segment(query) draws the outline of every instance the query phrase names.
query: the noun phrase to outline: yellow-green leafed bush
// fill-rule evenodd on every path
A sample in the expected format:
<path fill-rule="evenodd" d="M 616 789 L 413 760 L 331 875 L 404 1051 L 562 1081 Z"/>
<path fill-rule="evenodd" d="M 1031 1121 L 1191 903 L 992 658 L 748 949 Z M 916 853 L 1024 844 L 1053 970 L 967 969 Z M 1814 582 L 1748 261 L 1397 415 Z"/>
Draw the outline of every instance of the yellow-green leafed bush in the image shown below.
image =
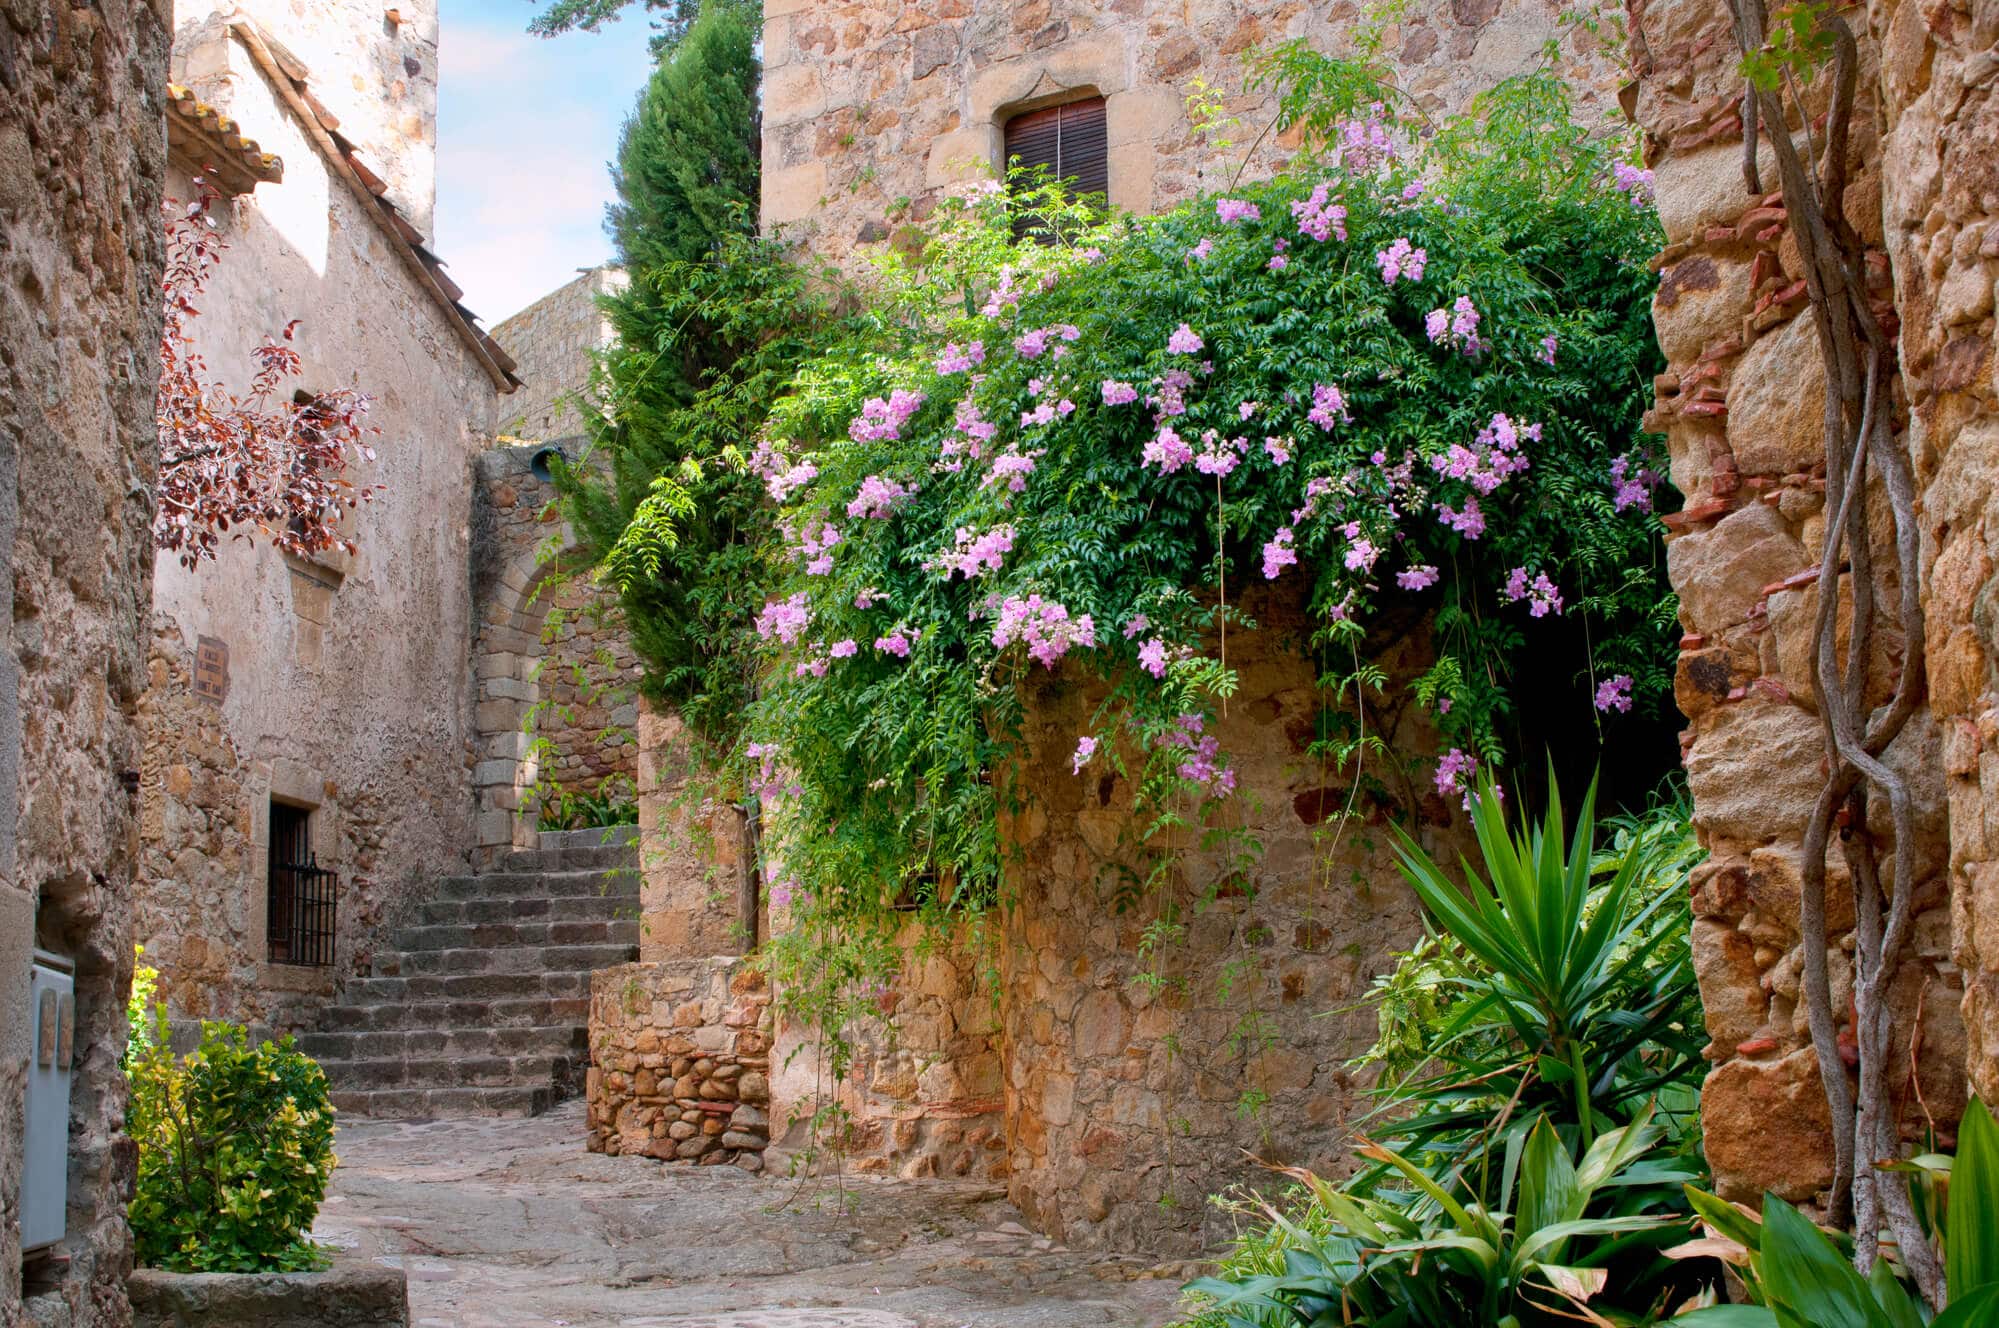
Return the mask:
<path fill-rule="evenodd" d="M 252 1046 L 244 1028 L 226 1023 L 204 1023 L 201 1046 L 182 1060 L 173 1056 L 161 1016 L 156 1018 L 154 1035 L 127 1067 L 132 1086 L 127 1125 L 139 1149 L 138 1178 L 130 1213 L 139 1264 L 186 1272 L 296 1271 L 323 1267 L 325 1259 L 308 1234 L 336 1162 L 332 1147 L 334 1126 L 326 1079 L 318 1064 L 295 1048 L 290 1037 Z"/>

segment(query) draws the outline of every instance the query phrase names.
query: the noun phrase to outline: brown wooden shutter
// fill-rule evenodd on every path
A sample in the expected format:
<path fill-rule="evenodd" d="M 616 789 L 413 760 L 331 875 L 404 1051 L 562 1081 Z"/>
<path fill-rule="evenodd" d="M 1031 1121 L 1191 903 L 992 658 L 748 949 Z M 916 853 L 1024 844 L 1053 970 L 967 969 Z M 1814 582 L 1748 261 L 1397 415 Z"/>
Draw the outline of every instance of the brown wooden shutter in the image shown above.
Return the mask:
<path fill-rule="evenodd" d="M 1007 122 L 1005 129 L 1005 149 L 1009 164 L 1025 167 L 1046 166 L 1055 178 L 1064 182 L 1072 196 L 1102 195 L 1108 192 L 1107 133 L 1104 98 L 1096 97 L 1024 113 Z"/>

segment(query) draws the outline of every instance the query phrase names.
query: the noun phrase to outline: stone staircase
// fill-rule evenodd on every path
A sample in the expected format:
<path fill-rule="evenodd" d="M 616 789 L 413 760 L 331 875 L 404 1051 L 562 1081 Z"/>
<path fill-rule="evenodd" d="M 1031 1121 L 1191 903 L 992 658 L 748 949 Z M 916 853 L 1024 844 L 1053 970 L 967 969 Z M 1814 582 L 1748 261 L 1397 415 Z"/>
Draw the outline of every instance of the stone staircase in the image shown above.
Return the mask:
<path fill-rule="evenodd" d="M 352 1116 L 407 1118 L 451 1116 L 533 1116 L 580 1090 L 588 1060 L 587 1031 L 591 972 L 637 959 L 639 934 L 639 878 L 635 843 L 606 843 L 606 831 L 543 832 L 537 850 L 510 852 L 491 871 L 447 879 L 374 960 L 373 976 L 355 979 L 299 1045 L 323 1065 L 337 1110 Z"/>

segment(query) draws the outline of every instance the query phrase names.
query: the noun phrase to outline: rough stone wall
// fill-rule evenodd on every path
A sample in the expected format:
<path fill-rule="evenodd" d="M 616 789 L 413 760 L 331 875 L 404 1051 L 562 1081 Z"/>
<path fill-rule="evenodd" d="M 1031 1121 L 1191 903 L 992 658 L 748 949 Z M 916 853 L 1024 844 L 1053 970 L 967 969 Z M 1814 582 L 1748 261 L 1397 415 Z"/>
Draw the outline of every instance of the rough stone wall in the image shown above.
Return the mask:
<path fill-rule="evenodd" d="M 1707 1152 L 1724 1195 L 1752 1201 L 1764 1188 L 1803 1201 L 1831 1182 L 1832 1162 L 1826 1110 L 1800 992 L 1798 922 L 1801 833 L 1820 786 L 1823 752 L 1807 669 L 1818 591 L 1815 558 L 1824 531 L 1823 368 L 1781 196 L 1749 196 L 1743 181 L 1737 54 L 1726 6 L 1698 0 L 1652 0 L 1630 6 L 1639 76 L 1637 115 L 1647 133 L 1667 240 L 1654 319 L 1668 361 L 1653 420 L 1668 436 L 1674 481 L 1688 497 L 1686 511 L 1670 520 L 1668 559 L 1685 629 L 1676 682 L 1696 827 L 1711 856 L 1695 877 L 1693 945 L 1711 1041 L 1703 1110 Z M 1963 1105 L 1965 1038 L 1958 1012 L 1962 966 L 1979 976 L 1978 920 L 1967 885 L 1983 859 L 1993 756 L 1992 679 L 1975 603 L 1992 579 L 1983 536 L 1995 444 L 1971 419 L 1988 411 L 1992 265 L 1980 256 L 1979 209 L 1991 207 L 1990 123 L 1960 140 L 1949 116 L 1983 103 L 1965 96 L 1968 55 L 1930 103 L 1917 95 L 1932 58 L 1922 19 L 1913 4 L 1850 15 L 1864 42 L 1847 216 L 1870 247 L 1866 274 L 1878 314 L 1901 325 L 1903 369 L 1895 400 L 1898 435 L 1915 456 L 1921 495 L 1932 702 L 1889 752 L 1916 794 L 1921 832 L 1914 952 L 1890 994 L 1906 1029 L 1921 1011 L 1922 1068 L 1913 1093 L 1905 1065 L 1892 1076 L 1911 1138 L 1932 1118 L 1947 1130 Z M 1835 1010 L 1849 1008 L 1852 891 L 1837 853 L 1828 864 Z M 1871 664 L 1870 688 L 1885 700 L 1904 644 L 1886 639 Z M 1940 191 L 1939 168 L 1958 161 L 1970 191 Z M 1945 32 L 1969 36 L 1963 12 L 1931 5 Z M 1964 271 L 1949 302 L 1911 297 Z M 1960 900 L 1954 961 L 1950 897 Z"/>
<path fill-rule="evenodd" d="M 1999 535 L 1999 391 L 1994 378 L 1994 299 L 1999 263 L 1999 3 L 1877 3 L 1867 13 L 1879 49 L 1884 161 L 1883 224 L 1894 277 L 1911 450 L 1922 496 L 1930 711 L 1942 750 L 1948 808 L 1953 959 L 1963 972 L 1970 1084 L 1986 1102 L 1999 1102 L 1999 669 L 1999 582 L 1994 555 Z"/>
<path fill-rule="evenodd" d="M 788 1169 L 825 1170 L 835 1161 L 844 1171 L 912 1177 L 1004 1178 L 1008 1165 L 998 994 L 991 980 L 991 951 L 972 937 L 930 935 L 912 920 L 895 939 L 904 957 L 902 970 L 874 997 L 882 1018 L 846 1030 L 855 1054 L 847 1077 L 833 1082 L 810 1030 L 779 1013 L 772 1073 L 774 1146 L 767 1160 L 774 1173 Z M 845 1124 L 811 1121 L 823 1106 L 845 1112 Z"/>
<path fill-rule="evenodd" d="M 550 443 L 579 436 L 583 431 L 581 416 L 567 399 L 587 386 L 595 353 L 609 348 L 615 337 L 596 300 L 623 289 L 629 283 L 626 272 L 607 266 L 591 269 L 495 326 L 492 336 L 514 356 L 523 386 L 500 404 L 493 434 L 523 442 Z"/>
<path fill-rule="evenodd" d="M 1104 772 L 1071 773 L 1072 751 L 1099 698 L 1097 686 L 1059 673 L 1033 687 L 1026 753 L 1016 775 L 1036 796 L 1021 815 L 1002 822 L 1002 837 L 1019 851 L 1000 953 L 1011 1197 L 1041 1230 L 1075 1245 L 1202 1247 L 1221 1235 L 1205 1196 L 1265 1178 L 1243 1153 L 1336 1176 L 1348 1172 L 1349 1124 L 1365 1105 L 1345 1062 L 1375 1040 L 1369 1012 L 1338 1014 L 1421 935 L 1420 907 L 1393 862 L 1384 821 L 1412 814 L 1434 851 L 1458 853 L 1456 808 L 1387 771 L 1388 803 L 1360 794 L 1354 820 L 1341 827 L 1353 777 L 1307 754 L 1322 704 L 1302 605 L 1266 592 L 1244 604 L 1259 629 L 1229 636 L 1228 659 L 1242 683 L 1215 730 L 1239 777 L 1227 814 L 1264 845 L 1260 861 L 1234 862 L 1192 846 L 1177 849 L 1169 878 L 1150 893 L 1136 886 L 1131 784 Z M 1436 751 L 1435 736 L 1414 706 L 1372 715 L 1392 751 L 1417 762 Z M 1372 652 L 1393 679 L 1411 678 L 1430 664 L 1428 635 L 1418 627 Z M 1143 931 L 1163 918 L 1185 929 L 1147 961 Z"/>
<path fill-rule="evenodd" d="M 1075 0 L 944 0 L 940 3 L 866 3 L 862 0 L 767 0 L 765 14 L 763 222 L 808 243 L 816 256 L 844 263 L 861 246 L 885 240 L 902 221 L 921 217 L 949 187 L 1003 166 L 1000 125 L 1013 113 L 1086 95 L 1106 97 L 1111 201 L 1135 212 L 1155 212 L 1225 182 L 1270 114 L 1269 98 L 1243 94 L 1242 53 L 1299 36 L 1321 50 L 1340 50 L 1360 12 L 1353 0 L 1290 0 L 1274 5 L 1245 0 L 1121 0 L 1107 5 Z M 1457 108 L 1476 90 L 1534 66 L 1545 42 L 1559 32 L 1560 0 L 1455 0 L 1413 7 L 1387 32 L 1385 51 L 1405 89 L 1431 111 Z M 1564 32 L 1559 70 L 1576 87 L 1585 123 L 1606 113 L 1616 81 L 1614 61 L 1594 36 L 1579 28 Z M 1226 152 L 1192 128 L 1183 101 L 1198 77 L 1228 95 L 1228 110 L 1248 126 Z M 1263 144 L 1248 167 L 1252 178 L 1269 174 L 1290 148 L 1274 139 Z"/>
<path fill-rule="evenodd" d="M 129 775 L 140 762 L 135 710 L 144 681 L 145 612 L 152 559 L 148 494 L 156 461 L 153 422 L 163 254 L 156 220 L 165 170 L 166 5 L 142 0 L 0 0 L 0 562 L 13 608 L 0 622 L 0 1102 L 0 1325 L 57 1324 L 86 1328 L 123 1323 L 131 1245 L 122 1214 L 133 1176 L 133 1147 L 122 1132 L 125 1085 L 119 1070 L 132 959 L 129 913 L 137 855 Z M 77 961 L 74 1085 L 69 1120 L 67 1265 L 41 1265 L 23 1286 L 20 1202 L 30 949 L 39 945 Z"/>
<path fill-rule="evenodd" d="M 750 1172 L 762 1171 L 769 1134 L 770 1004 L 767 984 L 760 970 L 731 958 L 707 958 L 635 963 L 599 971 L 592 976 L 590 1032 L 591 1065 L 586 1082 L 588 1149 L 594 1152 L 642 1156 L 707 1165 L 734 1164 Z"/>
<path fill-rule="evenodd" d="M 472 654 L 475 683 L 475 749 L 476 842 L 483 853 L 533 844 L 538 792 L 555 788 L 594 794 L 606 780 L 634 782 L 637 774 L 637 663 L 615 599 L 584 577 L 567 577 L 574 541 L 555 506 L 555 489 L 531 469 L 538 444 L 491 448 L 477 457 L 472 596 L 477 625 Z"/>
<path fill-rule="evenodd" d="M 371 394 L 377 461 L 354 463 L 355 482 L 379 488 L 350 518 L 358 551 L 298 559 L 246 540 L 227 541 L 216 559 L 191 571 L 168 559 L 154 573 L 153 673 L 160 690 L 148 699 L 142 795 L 146 858 L 137 927 L 174 1013 L 283 1024 L 309 1017 L 345 974 L 367 971 L 373 936 L 436 874 L 464 861 L 471 822 L 473 620 L 468 583 L 473 465 L 496 390 L 435 301 L 418 287 L 379 224 L 330 167 L 238 40 L 205 22 L 183 30 L 175 68 L 285 164 L 284 179 L 217 207 L 228 249 L 205 294 L 193 336 L 212 373 L 238 391 L 247 389 L 254 347 L 297 317 L 303 389 L 353 388 Z M 336 966 L 328 970 L 267 963 L 265 932 L 269 808 L 273 798 L 310 808 L 319 863 L 340 873 Z M 266 6 L 276 37 L 312 48 L 292 22 L 362 24 L 361 6 Z M 314 84 L 350 86 L 359 103 L 389 96 L 361 67 Z M 206 646 L 220 685 L 197 697 L 189 686 Z M 193 181 L 176 171 L 168 192 L 192 198 Z M 321 36 L 326 57 L 342 52 L 332 25 Z M 430 149 L 411 139 L 404 160 L 429 159 Z M 358 32 L 388 33 L 378 10 Z"/>
<path fill-rule="evenodd" d="M 171 0 L 176 36 L 214 16 L 236 11 L 249 15 L 314 74 L 314 93 L 338 120 L 340 133 L 359 150 L 385 184 L 388 199 L 424 235 L 434 234 L 437 87 L 439 30 L 435 0 L 255 0 Z M 181 81 L 201 81 L 224 70 L 199 64 L 175 72 Z M 300 159 L 291 151 L 283 152 L 288 167 Z"/>

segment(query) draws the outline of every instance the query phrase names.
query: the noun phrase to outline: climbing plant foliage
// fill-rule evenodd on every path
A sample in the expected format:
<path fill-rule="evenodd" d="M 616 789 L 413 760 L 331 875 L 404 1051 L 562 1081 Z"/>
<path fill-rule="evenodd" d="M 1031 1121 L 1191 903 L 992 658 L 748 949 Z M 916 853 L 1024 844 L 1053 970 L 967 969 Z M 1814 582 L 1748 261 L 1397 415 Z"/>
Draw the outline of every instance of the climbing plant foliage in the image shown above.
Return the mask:
<path fill-rule="evenodd" d="M 1361 639 L 1391 612 L 1431 632 L 1437 664 L 1412 684 L 1449 750 L 1423 777 L 1455 802 L 1477 769 L 1506 761 L 1517 673 L 1555 671 L 1574 680 L 1571 726 L 1584 732 L 1665 698 L 1672 610 L 1657 552 L 1654 460 L 1638 420 L 1657 358 L 1646 315 L 1657 232 L 1640 173 L 1572 125 L 1561 84 L 1538 74 L 1503 86 L 1420 149 L 1381 111 L 1332 121 L 1324 144 L 1278 176 L 1150 218 L 1110 217 L 1054 188 L 976 187 L 938 207 L 921 236 L 878 257 L 866 312 L 804 367 L 772 412 L 753 463 L 778 511 L 779 576 L 755 623 L 764 650 L 745 751 L 751 784 L 785 847 L 781 897 L 849 933 L 895 901 L 962 910 L 994 898 L 1004 865 L 995 828 L 1021 735 L 1023 681 L 1058 667 L 1102 680 L 1106 699 L 1072 741 L 1077 772 L 1119 771 L 1135 779 L 1152 828 L 1213 821 L 1235 792 L 1229 758 L 1209 729 L 1234 686 L 1227 637 L 1250 627 L 1243 592 L 1272 585 L 1310 605 L 1328 699 L 1355 719 L 1321 743 L 1337 761 L 1399 761 L 1366 731 L 1366 708 L 1391 683 L 1366 658 Z M 1589 646 L 1551 658 L 1543 627 L 1585 618 Z"/>

